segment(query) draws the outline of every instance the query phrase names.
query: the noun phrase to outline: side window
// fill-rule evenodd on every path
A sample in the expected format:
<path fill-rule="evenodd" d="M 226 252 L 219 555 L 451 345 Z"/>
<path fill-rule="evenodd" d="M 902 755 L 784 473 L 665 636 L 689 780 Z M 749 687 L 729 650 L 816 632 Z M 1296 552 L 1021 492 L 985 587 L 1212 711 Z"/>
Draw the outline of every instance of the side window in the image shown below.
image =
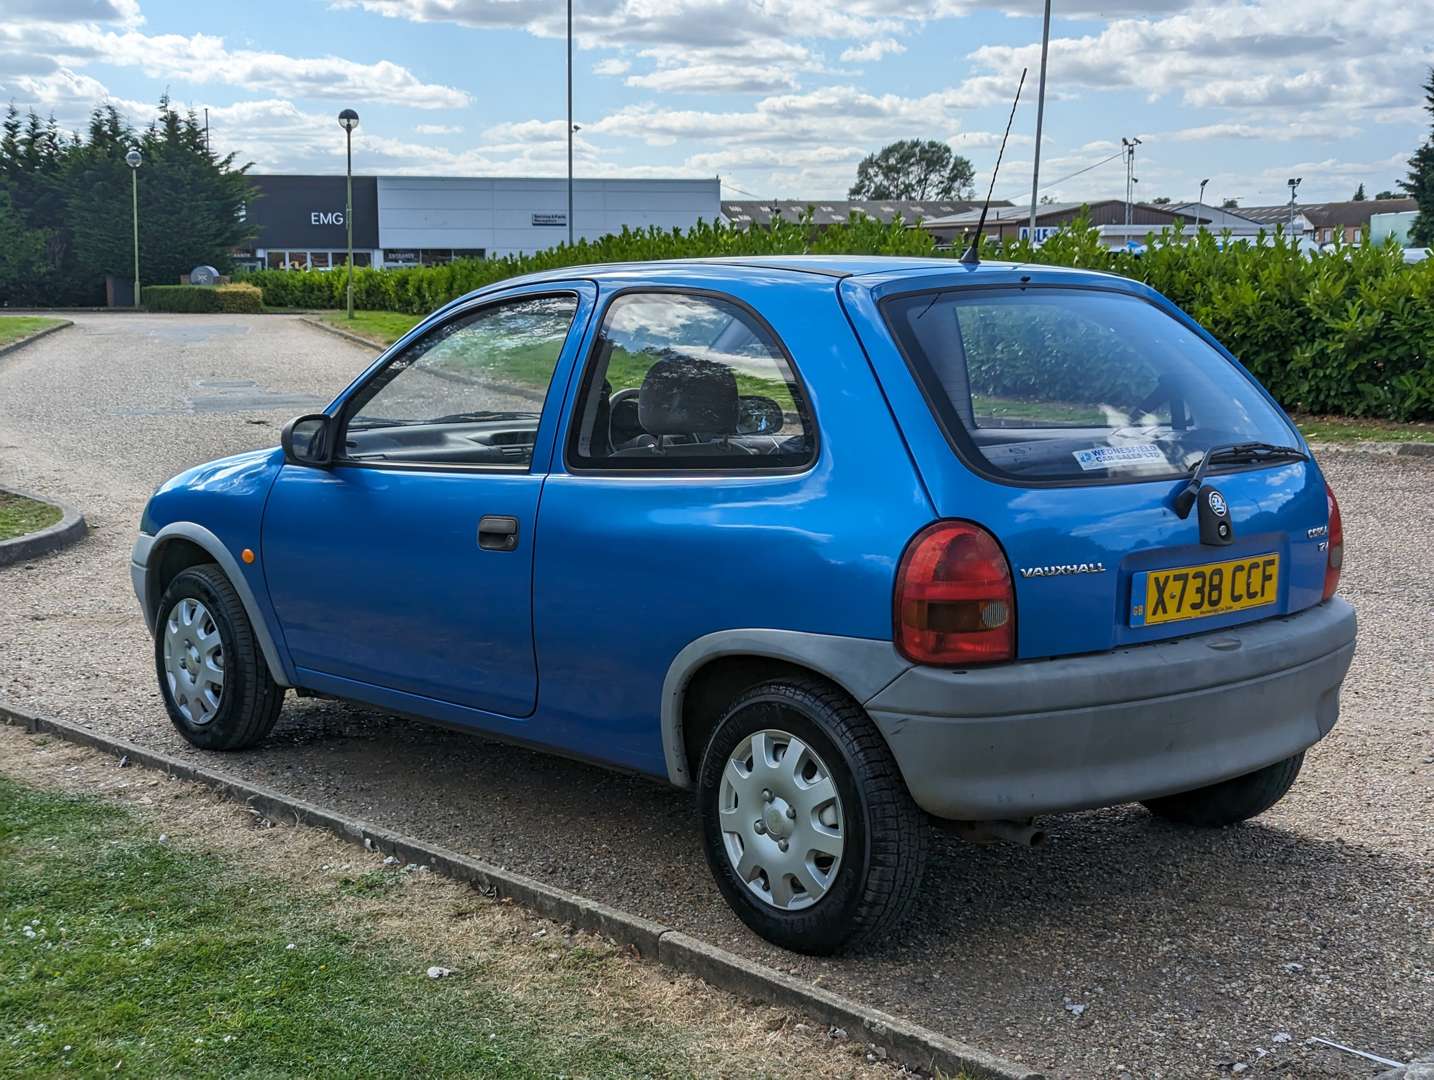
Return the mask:
<path fill-rule="evenodd" d="M 803 466 L 813 460 L 815 429 L 800 384 L 780 344 L 760 321 L 735 302 L 699 295 L 675 293 L 632 293 L 619 296 L 609 305 L 591 355 L 569 444 L 569 460 L 580 467 L 611 469 L 765 469 Z"/>
<path fill-rule="evenodd" d="M 565 295 L 519 299 L 487 307 L 444 323 L 414 342 L 361 389 L 347 407 L 343 456 L 352 461 L 410 464 L 487 465 L 527 466 L 531 463 L 536 431 L 552 375 L 577 308 L 576 297 Z"/>

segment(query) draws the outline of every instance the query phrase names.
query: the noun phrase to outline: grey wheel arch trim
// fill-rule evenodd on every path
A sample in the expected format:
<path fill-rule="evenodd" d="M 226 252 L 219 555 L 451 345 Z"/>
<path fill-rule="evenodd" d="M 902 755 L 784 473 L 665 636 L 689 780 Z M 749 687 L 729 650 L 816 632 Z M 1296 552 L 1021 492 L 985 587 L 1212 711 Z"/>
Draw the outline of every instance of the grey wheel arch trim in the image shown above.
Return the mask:
<path fill-rule="evenodd" d="M 674 657 L 664 678 L 660 721 L 665 763 L 669 782 L 681 788 L 690 788 L 694 781 L 687 767 L 683 725 L 684 698 L 691 679 L 707 664 L 720 658 L 746 656 L 782 660 L 806 667 L 839 685 L 859 703 L 866 703 L 912 665 L 900 655 L 890 641 L 775 629 L 746 628 L 718 631 L 693 640 Z"/>
<path fill-rule="evenodd" d="M 237 560 L 218 537 L 208 529 L 192 522 L 175 522 L 161 528 L 153 537 L 142 533 L 136 541 L 132 555 L 132 575 L 136 593 L 142 606 L 147 627 L 153 635 L 157 618 L 158 584 L 148 572 L 152 559 L 161 552 L 167 542 L 182 539 L 193 543 L 208 553 L 221 568 L 238 594 L 248 617 L 256 639 L 274 681 L 281 686 L 292 688 L 294 684 L 256 598 Z"/>

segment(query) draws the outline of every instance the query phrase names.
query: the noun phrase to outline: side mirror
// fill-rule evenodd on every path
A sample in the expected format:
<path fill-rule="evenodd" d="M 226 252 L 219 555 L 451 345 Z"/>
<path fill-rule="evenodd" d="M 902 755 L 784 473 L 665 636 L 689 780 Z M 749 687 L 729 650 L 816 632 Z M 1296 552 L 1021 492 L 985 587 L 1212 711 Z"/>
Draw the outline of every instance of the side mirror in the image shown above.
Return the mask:
<path fill-rule="evenodd" d="M 774 400 L 768 397 L 756 395 L 748 395 L 740 397 L 738 414 L 737 433 L 743 435 L 775 434 L 782 429 L 785 419 L 781 406 Z"/>
<path fill-rule="evenodd" d="M 308 414 L 292 420 L 283 427 L 281 435 L 281 445 L 287 463 L 319 468 L 327 468 L 331 466 L 334 454 L 332 443 L 334 419 L 326 414 Z"/>

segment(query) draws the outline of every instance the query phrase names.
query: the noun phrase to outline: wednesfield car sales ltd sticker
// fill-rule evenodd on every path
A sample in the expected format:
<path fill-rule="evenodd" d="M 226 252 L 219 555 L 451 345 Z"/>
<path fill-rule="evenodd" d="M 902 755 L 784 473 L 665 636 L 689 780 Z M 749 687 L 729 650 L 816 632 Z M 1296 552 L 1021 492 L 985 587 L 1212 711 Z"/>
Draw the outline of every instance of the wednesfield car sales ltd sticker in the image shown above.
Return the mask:
<path fill-rule="evenodd" d="M 1167 459 L 1159 447 L 1153 444 L 1132 444 L 1128 445 L 1108 446 L 1075 451 L 1073 455 L 1082 470 L 1087 471 L 1150 464 L 1167 464 Z"/>

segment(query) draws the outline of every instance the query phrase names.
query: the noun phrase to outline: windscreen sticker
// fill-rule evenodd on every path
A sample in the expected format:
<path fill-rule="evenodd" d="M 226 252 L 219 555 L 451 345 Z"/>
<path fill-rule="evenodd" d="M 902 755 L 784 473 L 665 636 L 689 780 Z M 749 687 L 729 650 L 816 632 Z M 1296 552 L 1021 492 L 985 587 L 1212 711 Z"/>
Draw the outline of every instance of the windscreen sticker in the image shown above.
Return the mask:
<path fill-rule="evenodd" d="M 1151 464 L 1168 464 L 1168 458 L 1156 444 L 1124 444 L 1073 451 L 1073 455 L 1082 470 L 1087 471 Z"/>

